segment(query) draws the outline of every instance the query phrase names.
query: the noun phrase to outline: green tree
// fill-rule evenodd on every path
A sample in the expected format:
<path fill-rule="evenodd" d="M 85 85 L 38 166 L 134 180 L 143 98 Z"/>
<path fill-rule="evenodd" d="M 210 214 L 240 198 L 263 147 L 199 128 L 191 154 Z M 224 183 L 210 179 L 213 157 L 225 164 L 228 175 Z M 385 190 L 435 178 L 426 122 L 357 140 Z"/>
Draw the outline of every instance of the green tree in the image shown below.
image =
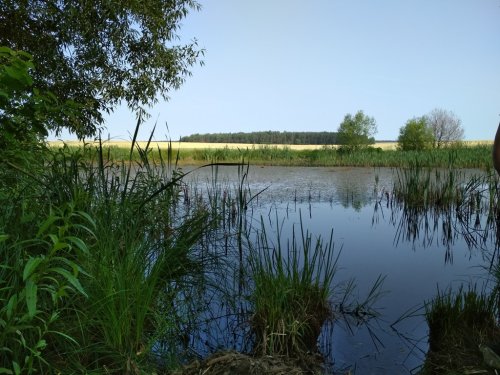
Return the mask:
<path fill-rule="evenodd" d="M 344 118 L 343 122 L 340 125 L 337 132 L 337 142 L 345 148 L 352 150 L 365 147 L 376 142 L 373 137 L 377 130 L 375 119 L 366 115 L 362 111 L 358 111 L 353 117 L 351 114 L 347 114 Z"/>
<path fill-rule="evenodd" d="M 398 139 L 398 149 L 405 151 L 412 150 L 423 150 L 431 148 L 435 139 L 431 128 L 428 126 L 426 117 L 421 117 L 408 120 L 404 126 L 400 128 L 400 133 Z"/>
<path fill-rule="evenodd" d="M 19 150 L 32 145 L 47 134 L 45 125 L 49 118 L 60 122 L 69 121 L 77 115 L 81 108 L 72 101 L 68 100 L 64 102 L 60 101 L 55 95 L 49 92 L 44 92 L 33 86 L 32 74 L 35 68 L 30 54 L 20 51 L 14 51 L 7 47 L 0 47 L 0 154 L 5 157 L 4 151 L 15 149 Z"/>
<path fill-rule="evenodd" d="M 45 127 L 58 131 L 65 127 L 79 136 L 94 135 L 103 121 L 103 113 L 112 111 L 119 103 L 124 102 L 141 117 L 145 114 L 145 108 L 154 104 L 161 97 L 168 100 L 169 90 L 178 88 L 190 73 L 189 68 L 198 61 L 200 53 L 195 40 L 185 45 L 174 44 L 181 21 L 191 9 L 199 9 L 199 5 L 193 0 L 135 0 L 121 1 L 79 0 L 71 1 L 49 0 L 8 0 L 0 2 L 0 45 L 28 52 L 34 57 L 37 67 L 33 75 L 34 86 L 45 92 L 50 92 L 63 101 L 70 100 L 82 106 L 78 116 L 63 120 L 57 117 L 48 118 Z"/>

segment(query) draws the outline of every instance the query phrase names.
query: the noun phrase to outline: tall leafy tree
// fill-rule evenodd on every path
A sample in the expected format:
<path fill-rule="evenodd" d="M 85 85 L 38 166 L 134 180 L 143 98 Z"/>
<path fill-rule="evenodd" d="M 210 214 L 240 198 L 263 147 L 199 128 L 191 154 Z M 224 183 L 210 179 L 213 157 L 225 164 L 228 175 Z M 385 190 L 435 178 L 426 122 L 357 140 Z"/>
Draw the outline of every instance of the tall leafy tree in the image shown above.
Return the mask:
<path fill-rule="evenodd" d="M 0 45 L 0 156 L 6 157 L 2 152 L 8 149 L 20 149 L 26 146 L 32 146 L 48 133 L 45 125 L 48 121 L 69 122 L 80 113 L 81 108 L 73 102 L 69 100 L 63 102 L 50 92 L 44 92 L 33 86 L 32 74 L 34 70 L 31 54 L 21 51 L 14 51 L 7 47 Z"/>
<path fill-rule="evenodd" d="M 366 115 L 362 111 L 358 111 L 354 116 L 350 114 L 345 115 L 343 122 L 340 125 L 337 132 L 337 142 L 345 148 L 350 149 L 358 149 L 375 143 L 374 135 L 377 131 L 376 123 L 374 118 Z"/>
<path fill-rule="evenodd" d="M 2 0 L 0 4 L 0 44 L 16 50 L 26 51 L 33 56 L 36 68 L 33 74 L 34 85 L 41 90 L 50 92 L 62 100 L 71 100 L 82 107 L 79 115 L 64 122 L 57 118 L 48 119 L 45 126 L 59 132 L 64 126 L 81 137 L 94 134 L 103 120 L 103 113 L 110 112 L 122 101 L 140 115 L 145 114 L 145 108 L 156 103 L 159 97 L 167 99 L 170 91 L 179 87 L 190 73 L 190 68 L 198 61 L 203 51 L 198 48 L 196 40 L 184 45 L 175 44 L 181 20 L 186 17 L 189 11 L 199 9 L 199 4 L 192 0 Z"/>
<path fill-rule="evenodd" d="M 406 124 L 402 127 L 400 129 L 398 140 L 398 149 L 403 151 L 418 150 L 423 150 L 431 148 L 435 140 L 432 130 L 428 126 L 426 117 L 422 117 L 418 118 L 409 119 Z"/>

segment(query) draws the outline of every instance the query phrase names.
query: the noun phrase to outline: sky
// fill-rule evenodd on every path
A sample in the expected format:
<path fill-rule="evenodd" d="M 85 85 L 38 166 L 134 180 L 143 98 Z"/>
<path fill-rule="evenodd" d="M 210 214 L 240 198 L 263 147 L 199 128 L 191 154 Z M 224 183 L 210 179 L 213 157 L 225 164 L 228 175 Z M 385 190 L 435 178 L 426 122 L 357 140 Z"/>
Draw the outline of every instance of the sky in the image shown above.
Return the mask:
<path fill-rule="evenodd" d="M 183 21 L 179 32 L 180 42 L 188 42 L 196 38 L 200 47 L 205 49 L 204 65 L 192 67 L 192 74 L 179 90 L 170 92 L 169 102 L 161 101 L 150 110 L 151 118 L 142 125 L 138 139 L 147 139 L 156 122 L 155 140 L 176 139 L 196 133 L 271 131 L 336 131 L 346 114 L 355 114 L 359 109 L 376 120 L 378 130 L 375 140 L 396 140 L 400 129 L 411 118 L 424 115 L 436 108 L 452 111 L 462 122 L 466 140 L 484 140 L 493 139 L 500 117 L 500 0 L 198 0 L 202 7 L 200 11 L 192 11 Z M 122 106 L 106 119 L 106 127 L 101 134 L 116 140 L 130 140 L 135 127 L 135 116 Z M 61 139 L 72 139 L 72 135 L 62 134 Z"/>

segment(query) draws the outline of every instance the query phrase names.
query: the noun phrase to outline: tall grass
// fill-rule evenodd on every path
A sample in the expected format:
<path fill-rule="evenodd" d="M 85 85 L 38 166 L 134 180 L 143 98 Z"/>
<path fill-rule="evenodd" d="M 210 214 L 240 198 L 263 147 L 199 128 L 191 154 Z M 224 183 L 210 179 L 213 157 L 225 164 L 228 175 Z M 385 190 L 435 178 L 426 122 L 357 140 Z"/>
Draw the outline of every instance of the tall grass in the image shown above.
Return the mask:
<path fill-rule="evenodd" d="M 206 162 L 214 160 L 221 161 L 238 161 L 243 157 L 252 164 L 295 166 L 350 166 L 373 167 L 405 167 L 417 162 L 421 165 L 427 167 L 447 167 L 451 165 L 456 168 L 479 168 L 486 169 L 491 168 L 491 146 L 480 146 L 447 148 L 422 151 L 404 151 L 370 148 L 348 152 L 327 147 L 315 150 L 292 150 L 285 147 L 263 146 L 248 148 L 243 150 L 233 149 L 180 150 L 180 160 L 188 160 Z"/>
<path fill-rule="evenodd" d="M 267 145 L 257 145 L 251 147 L 236 149 L 230 148 L 178 149 L 179 163 L 184 164 L 204 164 L 212 162 L 238 162 L 243 159 L 248 160 L 251 164 L 289 166 L 349 166 L 372 167 L 407 167 L 417 162 L 424 167 L 447 167 L 451 165 L 456 168 L 472 168 L 491 169 L 491 146 L 484 145 L 470 146 L 458 146 L 422 151 L 411 151 L 383 150 L 379 148 L 370 148 L 358 150 L 351 152 L 326 146 L 320 149 L 310 150 L 293 150 L 286 147 Z M 108 156 L 110 160 L 118 161 L 127 160 L 130 156 L 128 150 L 117 146 L 109 146 L 104 145 L 105 150 L 109 150 Z M 151 159 L 158 160 L 161 150 L 151 149 L 149 155 Z M 140 160 L 140 154 L 135 150 L 132 154 L 132 160 Z"/>
<path fill-rule="evenodd" d="M 340 251 L 335 253 L 332 230 L 329 240 L 325 242 L 321 237 L 313 238 L 312 234 L 304 229 L 301 219 L 300 228 L 297 232 L 294 226 L 286 244 L 282 242 L 281 229 L 277 229 L 275 240 L 269 238 L 263 221 L 256 235 L 256 239 L 249 242 L 250 252 L 249 262 L 250 274 L 249 299 L 252 316 L 250 321 L 254 340 L 253 352 L 263 355 L 282 355 L 300 357 L 307 353 L 315 352 L 318 348 L 318 339 L 327 322 L 352 318 L 361 324 L 378 315 L 374 307 L 382 295 L 383 277 L 378 278 L 364 301 L 354 301 L 353 296 L 356 286 L 353 279 L 346 282 L 334 281 L 338 268 Z"/>
<path fill-rule="evenodd" d="M 480 350 L 481 347 L 493 347 L 497 349 L 500 344 L 500 329 L 497 324 L 499 314 L 496 296 L 485 291 L 478 291 L 476 286 L 470 286 L 467 290 L 462 287 L 455 293 L 450 290 L 442 292 L 438 291 L 437 295 L 432 301 L 425 303 L 425 314 L 429 329 L 429 350 L 422 374 L 451 374 L 470 370 L 479 372 L 486 370 L 483 361 L 483 356 Z"/>
<path fill-rule="evenodd" d="M 256 242 L 252 248 L 250 260 L 251 278 L 254 284 L 251 294 L 251 301 L 254 311 L 251 324 L 256 337 L 255 352 L 268 355 L 300 355 L 316 348 L 317 341 L 323 325 L 327 319 L 333 318 L 329 298 L 333 288 L 333 279 L 337 269 L 338 255 L 334 253 L 333 237 L 325 244 L 320 237 L 313 241 L 311 234 L 305 231 L 301 223 L 300 233 L 292 233 L 291 241 L 282 246 L 279 232 L 274 247 L 268 239 L 263 225 Z"/>
<path fill-rule="evenodd" d="M 136 149 L 141 156 L 138 162 L 113 162 L 102 148 L 84 148 L 73 152 L 66 149 L 44 151 L 28 166 L 11 160 L 11 168 L 1 170 L 7 176 L 23 173 L 17 180 L 12 178 L 0 188 L 2 204 L 1 222 L 5 224 L 0 249 L 3 255 L 15 252 L 16 256 L 2 256 L 0 299 L 7 307 L 1 310 L 2 340 L 2 363 L 7 363 L 6 371 L 29 373 L 36 371 L 135 373 L 155 369 L 159 362 L 154 359 L 162 349 L 165 358 L 172 358 L 171 365 L 180 360 L 178 348 L 183 345 L 184 339 L 180 323 L 194 318 L 188 304 L 196 304 L 194 297 L 204 275 L 204 258 L 200 256 L 198 244 L 209 222 L 208 213 L 203 204 L 188 211 L 177 210 L 182 193 L 182 173 L 172 164 L 173 155 L 167 150 L 155 161 L 149 160 L 150 149 Z M 68 207 L 89 222 L 85 225 L 71 220 L 79 219 L 74 213 L 67 218 L 53 213 Z M 48 331 L 59 333 L 58 340 L 46 340 Z M 39 240 L 39 233 L 44 227 L 53 228 Z M 70 254 L 68 249 L 76 249 L 77 255 Z M 17 327 L 31 325 L 24 331 Z M 24 332 L 29 332 L 29 340 Z"/>

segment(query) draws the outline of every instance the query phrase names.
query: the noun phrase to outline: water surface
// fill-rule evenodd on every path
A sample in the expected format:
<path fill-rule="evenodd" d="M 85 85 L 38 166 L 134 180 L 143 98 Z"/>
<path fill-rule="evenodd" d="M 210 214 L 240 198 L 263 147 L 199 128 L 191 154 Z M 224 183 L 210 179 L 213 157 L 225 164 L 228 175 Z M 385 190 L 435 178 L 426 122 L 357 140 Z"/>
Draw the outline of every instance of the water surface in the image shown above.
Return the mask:
<path fill-rule="evenodd" d="M 362 301 L 379 276 L 385 277 L 383 288 L 384 294 L 375 305 L 380 316 L 363 324 L 339 316 L 332 328 L 325 329 L 321 342 L 337 369 L 351 369 L 354 374 L 402 374 L 415 373 L 424 360 L 427 349 L 427 329 L 422 308 L 424 302 L 432 300 L 437 291 L 450 287 L 457 288 L 460 284 L 484 279 L 486 273 L 484 269 L 494 245 L 486 241 L 480 248 L 471 247 L 462 236 L 460 225 L 451 218 L 422 215 L 413 224 L 401 208 L 389 204 L 395 172 L 387 168 L 336 168 L 250 167 L 246 181 L 252 198 L 246 215 L 258 225 L 261 217 L 271 238 L 279 227 L 283 236 L 291 236 L 292 227 L 298 228 L 301 224 L 315 237 L 320 236 L 328 241 L 332 228 L 335 251 L 341 251 L 340 268 L 335 280 L 339 285 L 353 277 L 357 283 L 356 296 Z M 220 167 L 216 170 L 208 169 L 193 172 L 188 178 L 201 183 L 214 184 L 213 177 L 227 186 L 237 186 L 239 177 L 235 167 Z M 467 171 L 468 175 L 481 175 L 481 171 Z M 413 317 L 401 320 L 406 314 Z"/>

